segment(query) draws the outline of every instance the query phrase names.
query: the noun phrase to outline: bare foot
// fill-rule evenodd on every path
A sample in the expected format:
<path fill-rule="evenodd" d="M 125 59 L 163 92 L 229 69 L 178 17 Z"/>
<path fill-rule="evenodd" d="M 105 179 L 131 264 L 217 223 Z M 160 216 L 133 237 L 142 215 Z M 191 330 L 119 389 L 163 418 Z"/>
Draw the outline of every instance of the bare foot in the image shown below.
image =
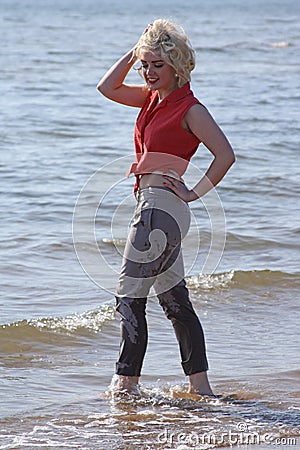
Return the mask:
<path fill-rule="evenodd" d="M 127 393 L 131 395 L 140 395 L 139 384 L 138 385 L 139 377 L 135 376 L 126 376 L 120 375 L 119 374 L 117 383 L 115 387 L 115 391 L 118 392 Z"/>
<path fill-rule="evenodd" d="M 189 374 L 190 384 L 188 392 L 192 394 L 205 395 L 212 396 L 214 395 L 212 390 L 210 386 L 206 371 L 202 371 L 204 372 L 200 372 L 190 375 Z"/>

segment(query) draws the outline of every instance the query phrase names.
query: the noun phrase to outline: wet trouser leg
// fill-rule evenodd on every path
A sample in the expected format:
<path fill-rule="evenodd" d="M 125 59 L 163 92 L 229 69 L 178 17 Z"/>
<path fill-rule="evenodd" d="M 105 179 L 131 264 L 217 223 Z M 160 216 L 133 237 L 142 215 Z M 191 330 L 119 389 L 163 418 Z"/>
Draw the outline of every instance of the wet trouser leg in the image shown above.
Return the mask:
<path fill-rule="evenodd" d="M 179 345 L 183 369 L 185 374 L 188 375 L 208 370 L 208 365 L 206 356 L 204 336 L 201 324 L 189 299 L 189 295 L 184 280 L 167 292 L 158 295 L 159 302 L 163 309 L 167 317 L 172 323 Z"/>
<path fill-rule="evenodd" d="M 189 299 L 189 295 L 184 280 L 176 286 L 163 294 L 158 294 L 159 302 L 163 309 L 167 317 L 172 323 L 179 346 L 180 350 L 182 367 L 185 374 L 188 375 L 208 370 L 208 365 L 206 355 L 204 335 L 201 324 Z M 146 316 L 146 298 L 119 298 L 117 301 L 117 310 L 121 317 L 121 338 L 119 358 L 116 367 L 116 373 L 121 375 L 134 376 L 140 376 L 142 365 L 146 350 L 148 338 Z"/>
<path fill-rule="evenodd" d="M 146 317 L 145 316 L 146 298 L 121 298 L 117 300 L 117 310 L 119 313 L 121 318 L 120 325 L 120 331 L 121 337 L 119 359 L 116 365 L 116 373 L 119 374 L 129 376 L 139 376 L 140 374 L 143 361 L 146 350 L 148 337 Z"/>
<path fill-rule="evenodd" d="M 173 217 L 157 206 L 156 197 L 152 198 L 147 192 L 137 206 L 134 221 L 127 241 L 116 295 L 117 309 L 121 317 L 121 335 L 119 359 L 116 364 L 116 374 L 130 376 L 140 376 L 141 369 L 147 345 L 147 326 L 145 313 L 146 301 L 150 289 L 152 285 L 167 316 L 172 322 L 180 348 L 183 370 L 188 375 L 208 369 L 205 353 L 204 337 L 201 325 L 189 299 L 188 292 L 183 278 L 184 274 L 181 250 L 181 231 Z M 158 251 L 158 257 L 153 257 L 153 248 L 160 248 L 159 238 L 150 243 L 149 236 L 152 230 L 161 230 L 166 237 L 166 244 L 162 252 Z M 168 198 L 168 205 L 174 201 L 173 207 L 181 217 L 186 213 L 187 205 L 181 205 L 173 194 L 172 199 Z M 143 258 L 143 254 L 147 255 L 146 262 Z"/>

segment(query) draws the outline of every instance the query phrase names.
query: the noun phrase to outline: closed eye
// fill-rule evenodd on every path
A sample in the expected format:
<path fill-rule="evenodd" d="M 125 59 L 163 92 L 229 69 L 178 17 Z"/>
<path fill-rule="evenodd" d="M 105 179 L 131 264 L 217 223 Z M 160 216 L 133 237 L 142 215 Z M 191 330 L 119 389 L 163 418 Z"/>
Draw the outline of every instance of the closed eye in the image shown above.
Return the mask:
<path fill-rule="evenodd" d="M 153 64 L 155 68 L 159 68 L 163 67 L 164 63 L 165 62 L 160 62 L 160 61 L 158 62 L 153 62 Z M 143 70 L 144 69 L 147 69 L 149 66 L 149 64 L 145 62 L 141 61 L 142 65 Z"/>

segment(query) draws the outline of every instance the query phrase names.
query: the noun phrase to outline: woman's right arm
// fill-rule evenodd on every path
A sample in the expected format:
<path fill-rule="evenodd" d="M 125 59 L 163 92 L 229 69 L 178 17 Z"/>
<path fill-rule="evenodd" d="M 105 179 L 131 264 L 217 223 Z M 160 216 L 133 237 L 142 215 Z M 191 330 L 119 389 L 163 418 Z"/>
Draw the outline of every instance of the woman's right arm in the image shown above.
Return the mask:
<path fill-rule="evenodd" d="M 141 108 L 145 102 L 149 92 L 145 84 L 141 85 L 125 84 L 124 81 L 126 76 L 136 60 L 133 56 L 133 50 L 131 50 L 127 53 L 112 66 L 98 83 L 97 88 L 103 95 L 112 100 L 128 106 L 139 107 Z"/>

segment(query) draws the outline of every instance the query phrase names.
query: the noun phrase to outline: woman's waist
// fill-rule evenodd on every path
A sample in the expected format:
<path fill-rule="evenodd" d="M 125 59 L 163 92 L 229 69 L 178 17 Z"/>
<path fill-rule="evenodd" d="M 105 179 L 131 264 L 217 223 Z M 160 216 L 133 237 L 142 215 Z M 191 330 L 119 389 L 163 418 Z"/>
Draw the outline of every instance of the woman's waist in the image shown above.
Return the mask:
<path fill-rule="evenodd" d="M 165 185 L 166 180 L 164 176 L 165 175 L 172 177 L 176 179 L 181 180 L 181 177 L 174 171 L 170 171 L 166 174 L 162 173 L 146 173 L 139 176 L 139 189 L 144 189 L 148 187 L 164 187 Z"/>

